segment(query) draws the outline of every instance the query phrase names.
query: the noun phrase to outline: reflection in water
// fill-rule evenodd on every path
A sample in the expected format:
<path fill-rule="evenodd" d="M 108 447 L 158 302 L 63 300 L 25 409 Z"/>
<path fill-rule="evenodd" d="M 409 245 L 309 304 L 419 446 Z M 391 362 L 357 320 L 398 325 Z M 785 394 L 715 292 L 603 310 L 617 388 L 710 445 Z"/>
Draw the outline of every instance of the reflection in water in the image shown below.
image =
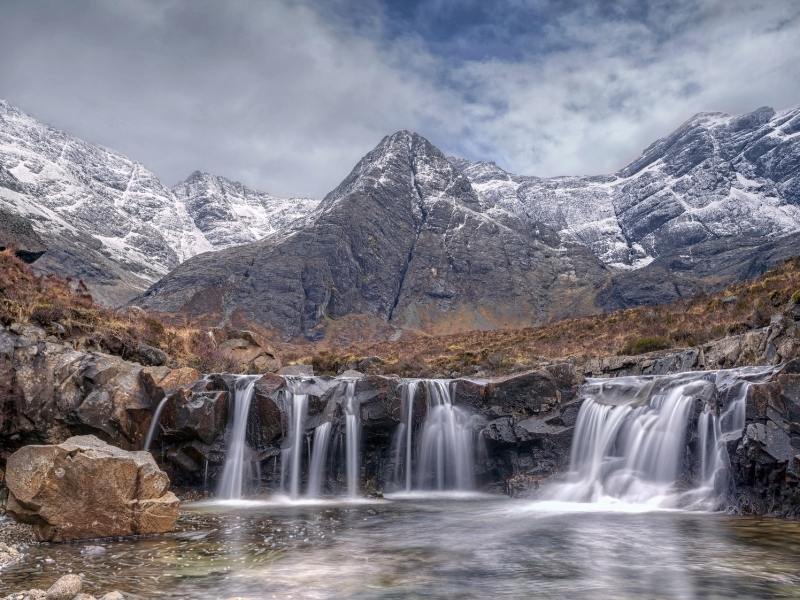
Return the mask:
<path fill-rule="evenodd" d="M 778 598 L 795 597 L 800 583 L 800 523 L 748 520 L 717 514 L 702 514 L 673 511 L 640 512 L 621 506 L 614 512 L 566 512 L 564 503 L 535 503 L 479 497 L 472 499 L 413 499 L 357 504 L 322 502 L 312 505 L 196 505 L 182 515 L 180 533 L 140 540 L 104 542 L 105 554 L 81 554 L 82 544 L 33 546 L 22 563 L 2 573 L 0 592 L 46 586 L 65 571 L 84 572 L 91 591 L 119 589 L 136 598 L 414 598 L 570 598 L 671 599 Z"/>

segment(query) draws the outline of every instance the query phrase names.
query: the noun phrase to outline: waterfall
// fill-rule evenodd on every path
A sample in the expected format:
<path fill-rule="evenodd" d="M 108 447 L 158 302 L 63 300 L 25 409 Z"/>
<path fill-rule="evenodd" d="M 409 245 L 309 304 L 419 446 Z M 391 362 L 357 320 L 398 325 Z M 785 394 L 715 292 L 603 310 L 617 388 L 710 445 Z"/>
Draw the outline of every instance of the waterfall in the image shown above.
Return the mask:
<path fill-rule="evenodd" d="M 346 450 L 346 470 L 347 488 L 348 496 L 353 497 L 358 496 L 359 490 L 360 461 L 359 459 L 360 445 L 359 441 L 360 435 L 360 424 L 358 414 L 358 404 L 355 397 L 355 392 L 356 380 L 347 380 L 346 385 L 346 393 L 344 405 L 345 418 Z"/>
<path fill-rule="evenodd" d="M 153 440 L 155 433 L 160 421 L 161 414 L 166 404 L 168 397 L 166 396 L 160 400 L 154 413 L 143 445 L 143 450 L 148 451 Z"/>
<path fill-rule="evenodd" d="M 297 387 L 295 380 L 288 380 L 289 393 L 291 397 L 290 416 L 289 446 L 282 453 L 282 473 L 285 474 L 284 467 L 288 460 L 289 466 L 289 482 L 288 493 L 293 500 L 299 498 L 302 475 L 302 463 L 303 441 L 305 437 L 305 424 L 307 415 L 308 395 L 296 392 Z"/>
<path fill-rule="evenodd" d="M 226 499 L 238 499 L 242 498 L 246 443 L 247 423 L 250 406 L 258 376 L 240 376 L 235 380 L 232 425 L 229 429 L 225 458 L 222 475 L 218 488 L 218 497 Z"/>
<path fill-rule="evenodd" d="M 577 418 L 570 456 L 570 470 L 566 482 L 553 485 L 543 496 L 557 500 L 585 502 L 625 502 L 667 507 L 716 508 L 728 490 L 729 460 L 727 442 L 740 438 L 745 420 L 745 402 L 749 386 L 773 369 L 753 367 L 726 371 L 691 372 L 665 376 L 637 376 L 589 380 L 582 390 L 584 400 Z M 687 446 L 692 426 L 696 426 L 696 444 Z M 685 476 L 693 470 L 695 475 L 689 482 Z"/>
<path fill-rule="evenodd" d="M 398 427 L 394 440 L 395 474 L 395 486 L 409 492 L 416 488 L 422 490 L 474 490 L 475 432 L 472 414 L 467 409 L 453 405 L 451 389 L 454 384 L 448 380 L 425 379 L 419 380 L 406 380 L 401 389 L 401 397 L 404 420 Z M 420 386 L 425 389 L 427 398 L 426 414 L 420 430 L 417 442 L 416 465 L 414 461 L 414 440 L 413 413 L 415 396 Z M 399 464 L 403 455 L 403 476 L 401 480 Z"/>
<path fill-rule="evenodd" d="M 328 421 L 315 428 L 311 458 L 309 470 L 309 480 L 307 492 L 307 496 L 311 498 L 317 498 L 321 496 L 326 475 L 325 470 L 326 463 L 331 430 L 331 423 Z"/>

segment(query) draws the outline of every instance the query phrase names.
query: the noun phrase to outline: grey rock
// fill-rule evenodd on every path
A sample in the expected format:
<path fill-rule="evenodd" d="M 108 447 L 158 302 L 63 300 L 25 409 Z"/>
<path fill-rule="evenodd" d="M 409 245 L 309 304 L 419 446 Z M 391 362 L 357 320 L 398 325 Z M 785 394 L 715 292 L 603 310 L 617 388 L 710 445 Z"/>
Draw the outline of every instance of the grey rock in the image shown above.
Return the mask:
<path fill-rule="evenodd" d="M 69 574 L 61 577 L 47 589 L 46 596 L 47 600 L 70 600 L 81 592 L 82 586 L 82 579 L 79 575 L 73 574 Z"/>
<path fill-rule="evenodd" d="M 190 259 L 135 301 L 153 309 L 194 314 L 235 312 L 289 336 L 324 337 L 326 320 L 364 314 L 399 328 L 421 328 L 433 332 L 536 324 L 548 319 L 645 304 L 663 303 L 757 275 L 795 253 L 800 240 L 799 169 L 800 141 L 785 133 L 800 109 L 778 114 L 767 108 L 739 117 L 711 113 L 694 116 L 671 135 L 651 145 L 640 159 L 611 176 L 546 178 L 514 176 L 493 165 L 446 158 L 422 136 L 402 131 L 384 139 L 321 204 L 316 212 L 290 232 L 277 233 L 259 242 Z"/>

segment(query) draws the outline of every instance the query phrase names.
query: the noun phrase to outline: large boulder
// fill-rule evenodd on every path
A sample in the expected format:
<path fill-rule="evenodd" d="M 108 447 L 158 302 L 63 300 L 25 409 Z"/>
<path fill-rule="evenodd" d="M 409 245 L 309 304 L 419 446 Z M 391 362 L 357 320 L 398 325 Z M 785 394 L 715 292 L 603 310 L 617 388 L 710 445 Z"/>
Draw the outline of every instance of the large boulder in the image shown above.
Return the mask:
<path fill-rule="evenodd" d="M 75 436 L 58 445 L 32 445 L 21 448 L 8 459 L 6 478 L 9 494 L 6 510 L 16 520 L 32 524 L 39 540 L 58 541 L 139 534 L 163 533 L 172 530 L 178 516 L 179 500 L 168 488 L 170 483 L 166 474 L 158 468 L 152 456 L 146 452 L 129 452 L 110 445 L 93 436 Z"/>

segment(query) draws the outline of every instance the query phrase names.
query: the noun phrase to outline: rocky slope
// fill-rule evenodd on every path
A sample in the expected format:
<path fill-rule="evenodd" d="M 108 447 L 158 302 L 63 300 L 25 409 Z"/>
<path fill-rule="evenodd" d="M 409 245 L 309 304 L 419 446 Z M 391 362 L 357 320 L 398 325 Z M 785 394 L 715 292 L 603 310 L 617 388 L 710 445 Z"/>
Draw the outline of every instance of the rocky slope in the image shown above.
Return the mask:
<path fill-rule="evenodd" d="M 252 191 L 237 183 L 207 175 L 194 174 L 172 191 L 142 165 L 118 153 L 89 143 L 46 125 L 0 99 L 0 209 L 28 222 L 40 237 L 48 250 L 36 267 L 42 271 L 83 279 L 98 299 L 113 305 L 124 303 L 186 259 L 200 253 L 254 240 L 277 228 L 282 228 L 315 207 L 312 200 L 284 199 Z"/>
<path fill-rule="evenodd" d="M 384 139 L 323 202 L 300 198 L 280 199 L 218 176 L 197 172 L 171 190 L 139 163 L 51 128 L 0 101 L 0 210 L 17 220 L 11 227 L 0 223 L 0 246 L 20 240 L 48 250 L 35 262 L 38 270 L 84 279 L 98 299 L 117 305 L 156 282 L 137 302 L 154 309 L 257 323 L 289 337 L 320 338 L 331 319 L 365 316 L 373 329 L 420 329 L 435 333 L 532 325 L 553 318 L 669 301 L 762 273 L 769 266 L 796 253 L 800 236 L 800 108 L 778 113 L 766 107 L 741 116 L 701 113 L 646 149 L 640 158 L 611 176 L 543 178 L 513 175 L 491 164 L 448 158 L 421 136 L 403 130 Z"/>
<path fill-rule="evenodd" d="M 172 189 L 178 203 L 183 204 L 197 226 L 214 249 L 220 249 L 256 241 L 278 231 L 287 230 L 317 207 L 319 200 L 304 198 L 280 198 L 267 193 L 254 190 L 238 182 L 222 177 L 196 171 Z"/>
<path fill-rule="evenodd" d="M 527 325 L 561 317 L 635 305 L 662 303 L 760 274 L 770 266 L 797 253 L 800 236 L 800 108 L 779 114 L 766 108 L 739 117 L 701 113 L 646 150 L 641 158 L 614 175 L 544 179 L 511 175 L 491 164 L 449 159 L 418 134 L 402 131 L 384 139 L 321 204 L 319 210 L 296 231 L 277 233 L 257 243 L 187 261 L 137 300 L 141 305 L 158 310 L 258 322 L 290 337 L 302 335 L 314 339 L 323 335 L 327 320 L 360 313 L 401 328 L 417 328 L 434 333 Z"/>

